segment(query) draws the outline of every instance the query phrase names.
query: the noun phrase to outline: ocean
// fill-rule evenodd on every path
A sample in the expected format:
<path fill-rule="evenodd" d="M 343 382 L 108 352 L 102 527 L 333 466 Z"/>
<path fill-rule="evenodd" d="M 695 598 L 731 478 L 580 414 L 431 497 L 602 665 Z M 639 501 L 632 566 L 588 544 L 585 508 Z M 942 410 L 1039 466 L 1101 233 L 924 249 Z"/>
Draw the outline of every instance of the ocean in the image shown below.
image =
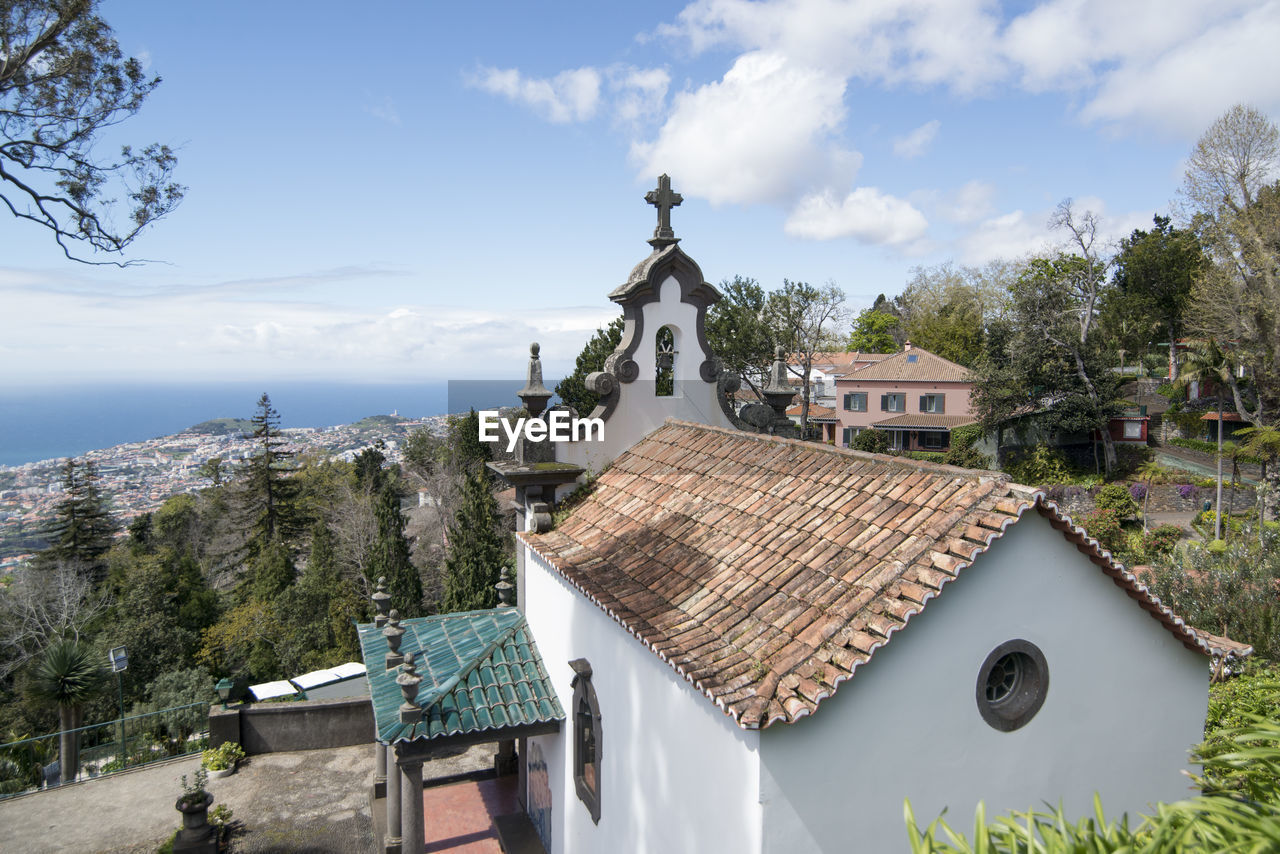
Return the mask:
<path fill-rule="evenodd" d="M 0 389 L 0 465 L 12 466 L 51 458 L 77 456 L 87 451 L 174 434 L 201 422 L 220 417 L 252 418 L 262 392 L 268 393 L 284 427 L 319 427 L 351 423 L 368 416 L 396 412 L 403 417 L 416 418 L 489 407 L 518 405 L 515 391 L 523 385 L 523 380 L 426 382 L 414 384 L 342 384 L 311 382 L 81 385 L 46 388 Z"/>

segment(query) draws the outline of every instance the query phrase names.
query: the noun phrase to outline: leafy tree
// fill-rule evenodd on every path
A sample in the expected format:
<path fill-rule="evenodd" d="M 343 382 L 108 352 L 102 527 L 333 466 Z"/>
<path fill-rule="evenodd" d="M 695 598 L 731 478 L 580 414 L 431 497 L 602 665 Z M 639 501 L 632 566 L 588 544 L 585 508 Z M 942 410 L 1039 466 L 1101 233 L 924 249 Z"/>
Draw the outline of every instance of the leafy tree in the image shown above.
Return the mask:
<path fill-rule="evenodd" d="M 48 566 L 53 563 L 62 562 L 78 566 L 91 578 L 99 579 L 105 568 L 104 556 L 111 546 L 117 526 L 107 508 L 107 500 L 98 487 L 99 476 L 94 462 L 79 463 L 71 458 L 63 467 L 63 496 L 55 508 L 55 519 L 50 531 L 51 546 L 40 556 L 39 566 Z"/>
<path fill-rule="evenodd" d="M 145 227 L 170 212 L 180 202 L 185 189 L 171 180 L 176 159 L 169 146 L 152 144 L 138 150 L 125 145 L 117 158 L 101 156 L 107 130 L 138 111 L 161 78 L 147 78 L 138 59 L 124 57 L 109 25 L 96 14 L 96 0 L 8 0 L 0 6 L 0 168 L 0 199 L 14 216 L 49 229 L 67 257 L 79 261 L 72 248 L 85 245 L 93 252 L 121 253 Z M 127 199 L 128 218 L 118 223 L 110 214 L 121 192 Z"/>
<path fill-rule="evenodd" d="M 1038 410 L 1041 425 L 1050 431 L 1088 434 L 1097 429 L 1101 434 L 1105 469 L 1109 475 L 1117 462 L 1114 444 L 1106 427 L 1110 417 L 1118 412 L 1117 392 L 1118 380 L 1097 336 L 1092 336 L 1100 285 L 1101 263 L 1085 255 L 1060 254 L 1050 259 L 1032 259 L 1011 289 L 1009 325 L 995 324 L 994 343 L 976 367 L 972 402 L 986 429 L 995 429 L 1014 412 L 1026 409 Z M 1096 222 L 1086 214 L 1084 226 L 1075 221 L 1068 205 L 1064 203 L 1058 213 L 1080 234 L 1083 246 L 1090 246 Z"/>
<path fill-rule="evenodd" d="M 898 316 L 874 309 L 869 308 L 862 311 L 854 321 L 846 349 L 852 351 L 875 353 L 892 353 L 900 349 L 891 332 L 900 326 Z"/>
<path fill-rule="evenodd" d="M 6 677 L 26 664 L 55 638 L 89 639 L 95 625 L 111 605 L 107 592 L 79 572 L 77 567 L 66 563 L 57 563 L 45 569 L 32 568 L 15 570 L 7 587 L 0 588 L 0 678 Z"/>
<path fill-rule="evenodd" d="M 370 578 L 385 577 L 387 581 L 387 591 L 391 596 L 393 605 L 403 617 L 421 616 L 424 612 L 422 579 L 410 560 L 410 550 L 404 535 L 404 521 L 400 508 L 400 495 L 391 487 L 385 487 L 378 493 L 374 509 L 377 525 L 377 538 L 370 567 Z M 479 465 L 474 471 L 485 471 Z"/>
<path fill-rule="evenodd" d="M 1101 322 L 1118 346 L 1134 354 L 1144 352 L 1151 336 L 1158 332 L 1171 342 L 1177 342 L 1184 332 L 1184 318 L 1191 296 L 1193 282 L 1205 271 L 1207 261 L 1195 232 L 1172 227 L 1170 218 L 1155 215 L 1151 231 L 1136 230 L 1121 242 L 1115 261 L 1112 289 L 1103 296 L 1101 307 Z M 1175 346 L 1171 343 L 1169 369 L 1171 378 L 1176 379 L 1178 370 Z"/>
<path fill-rule="evenodd" d="M 297 487 L 290 477 L 294 470 L 289 461 L 294 452 L 285 449 L 286 441 L 281 434 L 279 414 L 272 405 L 269 397 L 265 392 L 258 401 L 258 409 L 251 421 L 254 427 L 253 437 L 259 451 L 244 467 L 241 520 L 248 533 L 247 545 L 250 557 L 255 558 L 276 540 L 289 541 L 301 532 L 301 521 L 297 506 Z"/>
<path fill-rule="evenodd" d="M 497 505 L 492 494 L 490 477 L 485 469 L 476 469 L 465 481 L 460 504 L 448 534 L 449 545 L 445 565 L 443 613 L 491 608 L 497 605 L 497 594 L 494 586 L 498 583 L 502 567 L 507 561 L 505 537 L 499 533 L 500 520 Z"/>
<path fill-rule="evenodd" d="M 598 403 L 598 396 L 588 390 L 585 384 L 586 377 L 591 373 L 603 370 L 605 361 L 620 345 L 625 322 L 620 315 L 603 328 L 599 328 L 578 355 L 573 372 L 558 383 L 554 390 L 560 401 L 569 406 L 585 417 L 590 414 Z"/>
<path fill-rule="evenodd" d="M 294 582 L 296 575 L 296 570 L 288 547 L 278 539 L 268 544 L 259 554 L 252 568 L 252 595 L 261 601 L 270 603 Z"/>
<path fill-rule="evenodd" d="M 213 485 L 217 487 L 222 485 L 224 477 L 224 460 L 219 457 L 211 457 L 201 464 L 198 470 L 198 474 L 211 480 Z"/>
<path fill-rule="evenodd" d="M 801 409 L 800 432 L 803 436 L 807 428 L 810 399 L 809 379 L 818 353 L 843 349 L 838 328 L 845 317 L 844 294 L 833 282 L 818 288 L 802 282 L 794 282 L 784 279 L 782 287 L 769 294 L 766 317 L 775 339 L 796 361 L 788 368 L 801 379 Z"/>
<path fill-rule="evenodd" d="M 74 731 L 83 724 L 83 706 L 101 691 L 105 683 L 105 673 L 92 646 L 70 639 L 59 639 L 50 644 L 37 661 L 30 685 L 33 696 L 57 707 L 59 715 L 61 779 L 63 783 L 75 781 L 79 766 L 78 737 Z"/>
<path fill-rule="evenodd" d="M 850 446 L 855 449 L 875 453 L 887 453 L 889 444 L 889 437 L 888 432 L 872 428 L 860 431 L 853 439 Z"/>
<path fill-rule="evenodd" d="M 476 410 L 470 409 L 467 415 L 453 415 L 449 417 L 447 425 L 447 451 L 457 464 L 468 469 L 480 467 L 492 459 L 493 448 L 491 444 L 480 440 L 479 435 L 479 418 Z"/>
<path fill-rule="evenodd" d="M 705 328 L 708 344 L 727 370 L 738 376 L 756 392 L 766 384 L 768 371 L 774 357 L 775 340 L 766 315 L 767 297 L 762 287 L 753 279 L 736 276 L 731 280 L 723 280 L 719 287 L 723 298 L 707 309 Z"/>
<path fill-rule="evenodd" d="M 1196 143 L 1189 160 L 1183 190 L 1193 226 L 1212 262 L 1193 287 L 1191 319 L 1193 331 L 1224 343 L 1229 342 L 1234 363 L 1244 366 L 1254 388 L 1249 394 L 1237 376 L 1227 380 L 1237 414 L 1256 427 L 1280 425 L 1280 185 L 1274 182 L 1280 167 L 1280 128 L 1257 110 L 1236 104 L 1215 122 Z"/>

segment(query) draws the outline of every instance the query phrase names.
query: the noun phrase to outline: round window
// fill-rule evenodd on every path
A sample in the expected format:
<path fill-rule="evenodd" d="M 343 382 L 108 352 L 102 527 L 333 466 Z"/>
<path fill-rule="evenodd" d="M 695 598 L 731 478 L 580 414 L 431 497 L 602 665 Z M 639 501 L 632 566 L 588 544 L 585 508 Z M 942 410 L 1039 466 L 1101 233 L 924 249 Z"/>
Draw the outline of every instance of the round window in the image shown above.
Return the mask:
<path fill-rule="evenodd" d="M 1001 644 L 987 656 L 979 672 L 976 687 L 977 705 L 984 720 L 995 729 L 1006 732 L 1020 728 L 1032 719 L 1041 707 L 1047 694 L 1049 680 L 1046 662 L 1039 648 L 1025 640 L 1017 639 Z"/>

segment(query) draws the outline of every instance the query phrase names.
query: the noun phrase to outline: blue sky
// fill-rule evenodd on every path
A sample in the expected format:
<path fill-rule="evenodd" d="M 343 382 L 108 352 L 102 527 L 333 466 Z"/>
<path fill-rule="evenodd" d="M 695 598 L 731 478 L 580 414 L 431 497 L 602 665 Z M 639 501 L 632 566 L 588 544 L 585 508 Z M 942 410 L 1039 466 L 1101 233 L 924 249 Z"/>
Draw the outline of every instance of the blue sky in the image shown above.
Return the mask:
<path fill-rule="evenodd" d="M 166 142 L 179 149 L 179 180 L 190 188 L 183 205 L 136 242 L 132 256 L 161 261 L 123 270 L 67 262 L 43 229 L 0 220 L 0 356 L 10 383 L 323 379 L 368 382 L 495 377 L 519 374 L 529 340 L 540 340 L 549 377 L 565 371 L 590 333 L 616 313 L 605 297 L 646 254 L 656 215 L 641 199 L 665 171 L 686 200 L 673 214 L 674 229 L 711 283 L 742 274 L 775 288 L 783 278 L 840 285 L 853 312 L 903 287 L 913 267 L 1014 257 L 1052 243 L 1048 215 L 1065 196 L 1100 214 L 1109 237 L 1118 237 L 1172 208 L 1189 148 L 1212 120 L 1237 101 L 1280 115 L 1280 3 L 1059 0 L 1044 3 L 697 0 L 691 3 L 105 2 L 101 9 L 124 49 L 165 79 L 140 113 L 119 127 L 110 142 Z"/>

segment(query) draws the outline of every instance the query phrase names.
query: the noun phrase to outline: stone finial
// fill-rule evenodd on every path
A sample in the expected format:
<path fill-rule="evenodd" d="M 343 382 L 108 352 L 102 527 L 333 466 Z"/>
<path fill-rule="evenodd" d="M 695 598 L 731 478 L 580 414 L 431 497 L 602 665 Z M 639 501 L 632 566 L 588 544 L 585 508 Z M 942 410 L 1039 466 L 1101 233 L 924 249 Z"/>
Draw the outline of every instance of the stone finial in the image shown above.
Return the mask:
<path fill-rule="evenodd" d="M 500 577 L 500 581 L 495 585 L 498 595 L 499 601 L 498 608 L 508 608 L 513 607 L 512 599 L 513 597 L 513 586 L 509 580 L 509 567 L 503 566 Z"/>
<path fill-rule="evenodd" d="M 399 714 L 400 722 L 405 724 L 416 723 L 421 719 L 422 709 L 416 702 L 419 687 L 423 677 L 417 674 L 414 659 L 414 653 L 409 653 L 405 657 L 395 681 L 400 687 L 405 702 L 399 707 Z"/>
<path fill-rule="evenodd" d="M 530 357 L 527 370 L 527 380 L 525 386 L 517 393 L 530 415 L 536 418 L 545 410 L 547 402 L 553 393 L 544 386 L 542 376 L 542 369 L 539 356 L 540 346 L 536 341 L 530 345 Z"/>
<path fill-rule="evenodd" d="M 398 666 L 404 661 L 404 657 L 399 650 L 402 638 L 406 631 L 401 625 L 399 611 L 393 609 L 390 613 L 387 627 L 383 628 L 382 633 L 387 642 L 388 650 L 385 659 L 386 667 L 388 671 Z"/>
<path fill-rule="evenodd" d="M 381 628 L 387 624 L 387 611 L 391 597 L 386 591 L 386 581 L 385 577 L 379 577 L 377 580 L 375 591 L 371 597 L 376 611 L 374 622 L 376 627 Z"/>
<path fill-rule="evenodd" d="M 777 346 L 775 350 L 775 358 L 769 373 L 769 383 L 760 391 L 769 404 L 780 415 L 785 416 L 785 412 L 795 395 L 796 391 L 789 382 L 785 358 L 785 349 L 781 346 Z"/>
<path fill-rule="evenodd" d="M 674 235 L 670 218 L 671 209 L 681 204 L 684 198 L 671 190 L 669 175 L 663 174 L 658 177 L 658 187 L 646 194 L 645 201 L 654 206 L 658 209 L 658 223 L 655 229 L 653 238 L 648 241 L 655 248 L 660 249 L 680 241 Z"/>

